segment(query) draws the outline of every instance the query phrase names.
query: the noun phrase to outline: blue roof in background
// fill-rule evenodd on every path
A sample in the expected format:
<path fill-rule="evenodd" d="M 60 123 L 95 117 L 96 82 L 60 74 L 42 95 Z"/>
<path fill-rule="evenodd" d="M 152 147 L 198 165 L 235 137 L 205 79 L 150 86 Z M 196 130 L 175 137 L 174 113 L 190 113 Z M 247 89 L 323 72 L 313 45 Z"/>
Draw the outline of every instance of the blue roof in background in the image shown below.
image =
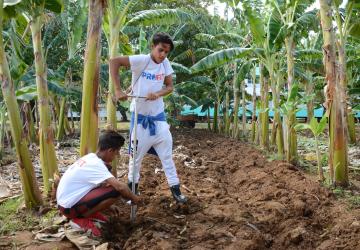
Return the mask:
<path fill-rule="evenodd" d="M 353 115 L 357 118 L 360 118 L 360 110 L 358 111 L 355 110 L 355 114 Z"/>
<path fill-rule="evenodd" d="M 182 112 L 181 110 L 181 115 L 196 115 L 200 117 L 206 117 L 208 111 L 206 110 L 203 112 L 201 112 L 202 106 L 200 106 L 194 109 L 191 109 L 191 106 L 187 105 L 184 105 Z M 251 117 L 252 113 L 248 111 L 251 110 L 250 104 L 249 106 L 248 104 L 246 108 L 247 110 L 246 115 L 250 117 Z M 210 117 L 212 118 L 214 115 L 214 108 L 210 108 Z M 238 116 L 242 116 L 242 108 L 240 107 L 239 109 Z M 220 116 L 224 115 L 223 114 L 222 110 L 221 112 L 220 110 Z M 231 112 L 232 111 L 229 111 L 229 115 Z M 257 112 L 258 114 L 258 111 Z"/>
<path fill-rule="evenodd" d="M 202 106 L 196 107 L 198 108 L 191 109 L 191 106 L 187 105 L 185 105 L 184 104 L 182 112 L 181 110 L 181 115 L 196 115 L 200 117 L 206 117 L 207 115 L 207 109 L 203 112 L 201 112 Z M 307 110 L 308 109 L 305 108 L 301 109 L 296 113 L 296 117 L 299 118 L 306 118 L 307 116 Z M 317 119 L 318 118 L 322 117 L 324 113 L 324 109 L 325 108 L 321 107 L 320 108 L 314 109 L 314 115 Z M 247 108 L 246 114 L 247 118 L 252 116 L 251 110 L 252 112 L 252 104 L 248 104 L 247 106 L 246 104 L 246 110 Z M 212 118 L 214 115 L 214 108 L 210 108 L 210 117 Z M 242 116 L 243 112 L 243 110 L 241 106 L 239 109 L 238 116 Z M 274 117 L 274 112 L 273 110 L 269 110 L 269 117 Z M 360 118 L 360 110 L 355 116 Z M 260 115 L 259 114 L 259 110 L 256 111 L 256 116 Z M 220 116 L 222 116 L 222 112 L 220 110 Z"/>

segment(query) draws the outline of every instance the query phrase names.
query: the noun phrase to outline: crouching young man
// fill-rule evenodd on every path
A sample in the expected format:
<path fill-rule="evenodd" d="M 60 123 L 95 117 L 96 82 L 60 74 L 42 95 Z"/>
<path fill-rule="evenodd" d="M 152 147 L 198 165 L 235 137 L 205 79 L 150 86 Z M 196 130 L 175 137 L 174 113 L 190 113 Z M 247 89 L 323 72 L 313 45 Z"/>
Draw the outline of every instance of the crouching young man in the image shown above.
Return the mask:
<path fill-rule="evenodd" d="M 122 197 L 127 200 L 131 200 L 134 204 L 139 204 L 140 198 L 132 193 L 126 184 L 120 182 L 110 172 L 106 165 L 110 164 L 119 153 L 119 151 L 125 140 L 121 135 L 114 131 L 106 131 L 101 134 L 99 139 L 97 152 L 87 154 L 78 160 L 68 168 L 60 180 L 57 190 L 56 195 L 58 207 L 62 214 L 71 220 L 71 224 L 79 227 L 85 230 L 91 230 L 94 236 L 101 236 L 99 228 L 94 224 L 94 220 L 108 221 L 100 212 L 108 208 L 116 209 L 110 206 L 119 198 Z"/>

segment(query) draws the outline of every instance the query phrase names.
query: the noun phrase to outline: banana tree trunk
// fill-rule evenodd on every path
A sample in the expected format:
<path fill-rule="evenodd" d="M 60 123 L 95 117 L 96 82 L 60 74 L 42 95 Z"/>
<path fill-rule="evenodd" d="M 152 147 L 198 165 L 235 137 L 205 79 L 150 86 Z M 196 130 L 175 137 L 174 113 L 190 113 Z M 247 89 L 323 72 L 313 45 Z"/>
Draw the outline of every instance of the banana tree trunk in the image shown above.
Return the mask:
<path fill-rule="evenodd" d="M 315 136 L 316 146 L 317 163 L 318 165 L 318 175 L 321 182 L 323 182 L 325 179 L 323 172 L 321 161 L 321 157 L 320 152 L 318 140 L 319 140 L 317 136 Z"/>
<path fill-rule="evenodd" d="M 281 83 L 281 79 L 279 76 L 276 88 L 276 101 L 275 105 L 276 109 L 277 110 L 275 114 L 276 118 L 275 117 L 276 125 L 276 141 L 278 153 L 279 157 L 282 158 L 284 157 L 284 145 L 283 126 L 283 122 L 281 118 L 280 111 L 280 95 Z"/>
<path fill-rule="evenodd" d="M 225 125 L 225 134 L 228 135 L 229 135 L 230 125 L 229 107 L 230 105 L 230 96 L 229 91 L 226 91 L 225 102 L 225 112 L 224 117 L 225 123 L 224 121 Z"/>
<path fill-rule="evenodd" d="M 350 18 L 353 7 L 354 2 L 350 1 L 348 4 L 348 8 L 349 14 L 348 12 L 345 18 L 344 25 L 341 19 L 338 7 L 335 7 L 335 12 L 336 20 L 339 32 L 339 40 L 336 44 L 338 49 L 339 62 L 338 60 L 339 69 L 339 73 L 340 85 L 344 87 L 346 101 L 348 99 L 346 91 L 347 87 L 347 79 L 346 74 L 347 70 L 346 59 L 346 52 L 345 48 L 347 37 L 346 33 L 347 33 Z M 352 112 L 351 107 L 347 107 L 347 103 L 344 103 L 345 109 L 344 115 L 347 122 L 347 130 L 349 137 L 350 143 L 356 143 L 356 133 L 355 126 L 353 126 L 354 122 L 354 116 Z"/>
<path fill-rule="evenodd" d="M 65 132 L 65 115 L 66 99 L 68 99 L 64 96 L 61 101 L 60 108 L 59 120 L 57 134 L 56 139 L 59 141 L 63 139 Z"/>
<path fill-rule="evenodd" d="M 21 119 L 22 119 L 24 123 L 23 132 L 27 139 L 29 143 L 31 142 L 30 127 L 30 123 L 31 123 L 29 119 L 30 118 L 29 113 L 29 107 L 28 103 L 25 102 L 21 104 L 21 109 L 20 107 L 21 112 L 20 113 Z"/>
<path fill-rule="evenodd" d="M 67 106 L 69 105 L 65 104 L 64 117 L 64 133 L 67 134 L 71 134 L 72 132 L 71 128 L 70 127 L 69 121 L 67 116 L 68 110 Z"/>
<path fill-rule="evenodd" d="M 280 113 L 280 108 L 279 104 L 280 98 L 279 92 L 280 94 L 280 80 L 278 76 L 278 80 L 277 85 L 274 81 L 274 77 L 271 77 L 272 94 L 273 98 L 274 112 L 274 119 L 273 123 L 272 140 L 273 144 L 276 144 L 278 156 L 283 159 L 284 150 L 283 131 L 281 118 Z"/>
<path fill-rule="evenodd" d="M 118 55 L 119 41 L 118 29 L 116 25 L 116 14 L 111 10 L 115 10 L 115 7 L 111 5 L 115 2 L 109 0 L 109 14 L 110 32 L 108 44 L 109 44 L 109 59 L 116 57 Z M 109 69 L 109 85 L 107 101 L 107 128 L 115 130 L 117 129 L 116 104 L 113 101 L 112 97 L 115 95 L 115 88 L 110 76 L 110 67 Z M 116 178 L 117 174 L 117 170 L 116 168 L 118 160 L 119 159 L 115 158 L 112 163 L 112 173 Z"/>
<path fill-rule="evenodd" d="M 346 64 L 346 60 L 345 45 L 343 41 L 339 41 L 341 42 L 337 43 L 339 60 L 338 62 L 339 68 L 339 75 L 340 85 L 343 87 L 345 96 L 345 100 L 346 102 L 347 100 L 346 92 L 347 86 L 347 82 L 346 73 L 347 69 Z M 344 105 L 345 110 L 344 115 L 345 115 L 345 119 L 347 122 L 347 131 L 349 135 L 349 142 L 352 143 L 356 143 L 356 133 L 355 126 L 351 126 L 354 122 L 354 116 L 352 113 L 351 108 L 347 108 L 347 103 L 345 102 Z"/>
<path fill-rule="evenodd" d="M 58 141 L 62 140 L 63 137 L 65 133 L 65 123 L 67 119 L 66 114 L 66 104 L 67 98 L 68 97 L 64 96 L 61 101 L 60 107 L 58 128 L 57 135 L 56 137 Z M 66 74 L 65 79 L 64 86 L 67 87 L 71 81 L 71 68 L 69 68 Z"/>
<path fill-rule="evenodd" d="M 289 113 L 286 118 L 287 118 L 287 142 L 286 147 L 287 145 L 286 152 L 286 159 L 288 162 L 295 163 L 297 156 L 297 141 L 296 132 L 294 128 L 294 127 L 296 120 L 296 115 L 295 110 L 294 108 L 289 111 Z M 292 36 L 289 36 L 285 38 L 285 43 L 287 59 L 287 70 L 288 76 L 287 80 L 289 95 L 293 84 L 294 74 L 294 54 L 295 44 Z"/>
<path fill-rule="evenodd" d="M 57 96 L 55 95 L 54 94 L 52 98 L 53 104 L 53 113 L 54 115 L 52 116 L 53 120 L 54 128 L 54 133 L 57 134 L 59 129 L 57 125 L 58 125 L 58 121 L 60 117 L 61 103 L 59 103 L 59 100 Z"/>
<path fill-rule="evenodd" d="M 260 146 L 263 148 L 268 148 L 269 146 L 269 122 L 268 101 L 268 78 L 264 77 L 263 74 L 263 66 L 264 65 L 260 64 L 260 80 L 261 88 L 260 86 L 261 96 L 261 108 L 260 119 L 261 133 Z"/>
<path fill-rule="evenodd" d="M 210 116 L 210 108 L 208 108 L 207 111 L 207 118 L 208 130 L 211 131 L 211 127 Z"/>
<path fill-rule="evenodd" d="M 32 208 L 42 204 L 42 198 L 36 179 L 28 148 L 28 144 L 25 137 L 22 133 L 22 122 L 21 122 L 19 109 L 14 90 L 14 86 L 12 81 L 3 43 L 3 0 L 0 0 L 0 72 L 0 78 L 3 97 L 8 113 L 11 128 L 11 132 L 16 151 L 18 163 L 18 167 L 26 208 Z"/>
<path fill-rule="evenodd" d="M 101 25 L 104 7 L 104 2 L 99 0 L 89 0 L 89 12 L 87 36 L 87 42 L 85 54 L 83 81 L 82 109 L 81 114 L 81 126 L 80 149 L 80 156 L 96 151 L 98 136 L 98 106 L 97 95 L 99 84 L 100 51 L 101 47 L 100 41 L 101 35 Z"/>
<path fill-rule="evenodd" d="M 214 110 L 213 125 L 213 130 L 216 134 L 218 131 L 218 106 L 219 106 L 217 101 L 215 101 L 214 106 Z"/>
<path fill-rule="evenodd" d="M 238 86 L 236 73 L 235 72 L 233 84 L 234 96 L 234 103 L 233 122 L 232 138 L 237 138 L 238 132 L 238 125 L 239 119 L 238 115 L 240 102 L 240 93 L 239 86 Z"/>
<path fill-rule="evenodd" d="M 307 123 L 310 123 L 311 120 L 314 116 L 314 105 L 313 98 L 306 103 L 307 109 Z M 307 96 L 308 96 L 312 94 L 314 90 L 314 86 L 313 82 L 305 81 L 305 91 Z"/>
<path fill-rule="evenodd" d="M 255 142 L 256 128 L 256 67 L 254 67 L 252 73 L 253 90 L 252 101 L 253 106 L 252 115 L 252 141 Z"/>
<path fill-rule="evenodd" d="M 66 99 L 68 99 L 64 96 L 61 101 L 60 108 L 59 120 L 57 134 L 56 138 L 59 142 L 64 137 L 65 129 L 65 115 Z"/>
<path fill-rule="evenodd" d="M 5 109 L 2 107 L 0 107 L 0 160 L 2 159 L 4 150 L 4 146 L 5 130 L 6 120 L 5 113 Z"/>
<path fill-rule="evenodd" d="M 344 114 L 345 109 L 344 105 L 346 100 L 343 86 L 338 82 L 337 77 L 338 73 L 336 67 L 336 52 L 335 41 L 332 24 L 332 12 L 331 5 L 334 1 L 324 0 L 319 0 L 320 4 L 320 9 L 321 25 L 323 33 L 323 49 L 327 83 L 325 95 L 326 102 L 325 105 L 330 111 L 329 118 L 329 135 L 330 139 L 329 154 L 329 161 L 331 178 L 335 185 L 348 186 L 347 146 L 347 141 L 346 122 Z"/>
<path fill-rule="evenodd" d="M 75 132 L 75 124 L 73 114 L 72 108 L 70 103 L 69 108 L 69 110 L 71 121 L 70 125 L 71 123 L 71 128 L 72 132 Z"/>
<path fill-rule="evenodd" d="M 40 156 L 45 194 L 49 194 L 51 187 L 50 181 L 58 171 L 55 151 L 53 142 L 54 138 L 54 132 L 51 123 L 51 119 L 49 105 L 49 97 L 48 92 L 46 68 L 43 54 L 41 38 L 41 20 L 42 16 L 38 16 L 31 21 L 30 26 L 32 37 L 35 61 L 36 80 L 38 97 L 38 105 L 40 117 L 39 132 L 40 152 Z"/>
<path fill-rule="evenodd" d="M 355 118 L 353 113 L 351 107 L 348 107 L 347 110 L 347 116 L 348 130 L 350 143 L 352 143 L 356 144 L 357 142 L 356 137 L 356 133 Z"/>
<path fill-rule="evenodd" d="M 116 130 L 117 129 L 116 108 L 112 98 L 115 94 L 115 89 L 110 76 L 110 68 L 109 71 L 109 87 L 107 101 L 107 125 L 108 127 Z M 118 55 L 119 39 L 118 30 L 117 30 L 115 25 L 116 25 L 113 15 L 110 15 L 110 21 L 109 19 L 110 27 L 109 48 L 109 58 L 113 58 L 117 56 Z M 108 2 L 112 4 L 112 1 Z"/>
<path fill-rule="evenodd" d="M 246 100 L 245 89 L 245 80 L 243 80 L 242 83 L 241 87 L 242 95 L 242 135 L 245 139 L 247 133 L 246 132 L 246 102 L 245 98 Z"/>
<path fill-rule="evenodd" d="M 28 108 L 28 113 L 29 129 L 30 138 L 30 142 L 37 144 L 38 144 L 38 142 L 36 132 L 34 121 L 32 113 L 32 111 L 30 103 L 27 104 Z"/>

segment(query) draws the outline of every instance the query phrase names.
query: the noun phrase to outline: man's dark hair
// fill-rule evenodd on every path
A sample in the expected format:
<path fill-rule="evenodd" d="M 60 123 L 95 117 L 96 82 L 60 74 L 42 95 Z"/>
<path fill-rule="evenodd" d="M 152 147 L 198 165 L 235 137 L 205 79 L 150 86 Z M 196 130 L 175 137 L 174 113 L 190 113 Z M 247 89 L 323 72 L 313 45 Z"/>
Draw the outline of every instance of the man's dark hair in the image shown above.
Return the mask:
<path fill-rule="evenodd" d="M 123 146 L 125 141 L 124 137 L 115 131 L 113 130 L 106 130 L 102 132 L 99 138 L 98 145 L 98 150 L 102 151 L 103 150 L 112 149 L 117 150 L 121 148 L 121 146 Z"/>
<path fill-rule="evenodd" d="M 157 33 L 153 36 L 152 41 L 153 45 L 155 46 L 160 43 L 170 44 L 170 48 L 171 52 L 174 48 L 174 45 L 172 39 L 169 34 L 162 32 L 158 32 L 160 33 Z"/>

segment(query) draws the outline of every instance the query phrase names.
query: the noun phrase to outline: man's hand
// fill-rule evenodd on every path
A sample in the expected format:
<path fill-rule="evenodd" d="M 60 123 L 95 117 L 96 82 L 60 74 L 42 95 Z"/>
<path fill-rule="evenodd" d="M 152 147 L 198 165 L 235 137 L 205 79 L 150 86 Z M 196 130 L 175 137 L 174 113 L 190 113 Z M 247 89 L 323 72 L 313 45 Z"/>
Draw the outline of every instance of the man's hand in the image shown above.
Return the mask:
<path fill-rule="evenodd" d="M 110 209 L 113 215 L 113 216 L 118 217 L 122 214 L 121 213 L 119 207 L 118 207 L 114 205 L 113 205 L 109 207 L 111 208 Z"/>
<path fill-rule="evenodd" d="M 115 93 L 115 95 L 113 101 L 115 103 L 117 103 L 118 100 L 123 101 L 127 100 L 128 97 L 127 94 L 120 90 L 116 90 Z"/>
<path fill-rule="evenodd" d="M 135 204 L 136 205 L 143 205 L 143 203 L 144 203 L 142 198 L 136 195 L 135 194 L 131 200 L 131 202 Z"/>
<path fill-rule="evenodd" d="M 137 201 L 131 201 L 135 203 L 134 204 L 141 206 L 143 206 L 147 204 L 149 204 L 149 197 L 143 196 L 137 196 L 136 194 L 136 197 Z"/>
<path fill-rule="evenodd" d="M 155 100 L 159 98 L 161 96 L 159 94 L 155 93 L 149 93 L 146 98 L 146 100 Z"/>

